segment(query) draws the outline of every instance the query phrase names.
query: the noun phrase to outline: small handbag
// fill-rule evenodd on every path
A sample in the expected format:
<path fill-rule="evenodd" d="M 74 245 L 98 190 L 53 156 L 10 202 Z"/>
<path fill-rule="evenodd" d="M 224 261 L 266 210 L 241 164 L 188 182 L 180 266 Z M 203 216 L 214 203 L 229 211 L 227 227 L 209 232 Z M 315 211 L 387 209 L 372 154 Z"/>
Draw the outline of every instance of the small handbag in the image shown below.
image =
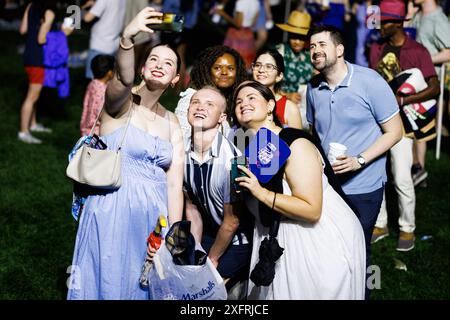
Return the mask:
<path fill-rule="evenodd" d="M 118 189 L 121 185 L 121 150 L 131 118 L 132 110 L 132 105 L 126 127 L 123 134 L 122 139 L 117 150 L 102 150 L 93 148 L 84 142 L 79 148 L 69 163 L 66 170 L 66 175 L 73 180 L 79 183 L 88 185 L 92 187 L 107 189 Z M 94 129 L 103 110 L 102 108 L 92 128 L 88 137 L 92 137 Z"/>

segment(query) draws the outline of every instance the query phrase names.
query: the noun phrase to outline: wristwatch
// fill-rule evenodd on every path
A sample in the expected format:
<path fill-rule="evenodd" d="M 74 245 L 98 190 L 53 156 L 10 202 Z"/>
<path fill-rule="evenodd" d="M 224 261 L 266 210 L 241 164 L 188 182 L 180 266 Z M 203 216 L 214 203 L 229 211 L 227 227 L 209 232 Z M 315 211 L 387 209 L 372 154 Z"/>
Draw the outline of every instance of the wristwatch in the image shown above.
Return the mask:
<path fill-rule="evenodd" d="M 366 165 L 366 161 L 364 157 L 360 154 L 356 157 L 358 163 L 359 163 L 361 167 L 364 167 Z"/>

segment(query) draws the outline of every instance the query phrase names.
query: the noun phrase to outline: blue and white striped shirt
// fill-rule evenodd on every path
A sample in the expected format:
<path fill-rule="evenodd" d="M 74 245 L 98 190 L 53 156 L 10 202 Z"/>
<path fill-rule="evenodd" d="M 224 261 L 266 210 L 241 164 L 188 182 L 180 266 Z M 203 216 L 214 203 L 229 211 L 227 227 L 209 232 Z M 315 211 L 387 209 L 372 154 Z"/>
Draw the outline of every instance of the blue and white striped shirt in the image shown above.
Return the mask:
<path fill-rule="evenodd" d="M 240 151 L 227 139 L 218 131 L 209 151 L 204 159 L 200 160 L 192 149 L 191 141 L 189 138 L 185 151 L 184 188 L 189 198 L 197 207 L 202 216 L 203 224 L 203 232 L 214 238 L 218 231 L 223 220 L 224 205 L 231 202 L 230 197 L 230 178 L 231 162 L 232 158 L 242 155 Z M 233 238 L 233 244 L 239 244 L 238 237 Z M 247 238 L 241 243 L 248 243 Z M 242 233 L 239 238 L 245 238 Z"/>

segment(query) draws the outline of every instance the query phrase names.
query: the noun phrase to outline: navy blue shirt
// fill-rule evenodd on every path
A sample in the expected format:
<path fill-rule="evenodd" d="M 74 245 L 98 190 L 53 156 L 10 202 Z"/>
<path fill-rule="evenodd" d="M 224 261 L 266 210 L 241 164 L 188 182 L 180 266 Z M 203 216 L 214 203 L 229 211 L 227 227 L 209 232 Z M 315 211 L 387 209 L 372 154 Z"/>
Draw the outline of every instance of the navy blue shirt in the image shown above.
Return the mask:
<path fill-rule="evenodd" d="M 41 24 L 41 20 L 44 20 L 44 15 L 46 10 L 53 10 L 49 8 L 44 8 L 34 3 L 31 3 L 28 13 L 28 21 L 26 37 L 24 54 L 23 55 L 23 60 L 24 66 L 40 67 L 44 67 L 43 46 L 38 43 L 38 35 Z M 51 27 L 51 31 L 56 30 L 56 18 Z"/>
<path fill-rule="evenodd" d="M 26 36 L 25 50 L 23 56 L 23 61 L 25 66 L 43 67 L 43 47 L 38 42 L 38 35 L 41 23 L 42 13 L 34 3 L 32 3 L 29 9 L 28 14 L 28 26 Z"/>

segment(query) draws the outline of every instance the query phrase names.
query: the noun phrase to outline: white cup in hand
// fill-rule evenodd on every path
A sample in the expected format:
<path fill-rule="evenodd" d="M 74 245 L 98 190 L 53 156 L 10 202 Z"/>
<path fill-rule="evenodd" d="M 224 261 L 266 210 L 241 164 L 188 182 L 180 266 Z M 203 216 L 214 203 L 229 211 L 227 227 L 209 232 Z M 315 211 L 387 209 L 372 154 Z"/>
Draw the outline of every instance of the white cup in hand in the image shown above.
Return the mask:
<path fill-rule="evenodd" d="M 221 17 L 218 13 L 214 13 L 212 17 L 212 22 L 216 24 L 220 23 Z M 219 4 L 217 6 L 216 4 L 215 10 L 223 10 L 224 6 L 225 5 Z"/>
<path fill-rule="evenodd" d="M 345 156 L 347 151 L 347 147 L 346 146 L 339 143 L 333 142 L 332 142 L 328 145 L 330 146 L 329 151 L 327 157 L 331 164 L 333 164 L 336 160 L 337 158 L 341 156 Z"/>
<path fill-rule="evenodd" d="M 66 17 L 63 22 L 63 27 L 66 28 L 70 29 L 74 27 L 74 18 L 70 17 Z"/>

